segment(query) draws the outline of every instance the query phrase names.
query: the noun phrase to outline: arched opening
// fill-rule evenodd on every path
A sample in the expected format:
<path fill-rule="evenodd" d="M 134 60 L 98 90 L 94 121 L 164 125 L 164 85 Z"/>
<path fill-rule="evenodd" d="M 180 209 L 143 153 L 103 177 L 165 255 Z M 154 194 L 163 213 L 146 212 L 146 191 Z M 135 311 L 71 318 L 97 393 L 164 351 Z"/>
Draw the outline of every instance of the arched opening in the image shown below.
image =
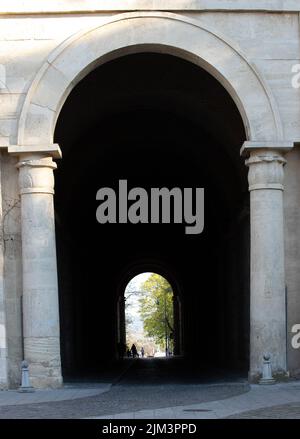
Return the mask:
<path fill-rule="evenodd" d="M 118 302 L 124 291 L 124 279 L 132 276 L 138 264 L 163 275 L 152 267 L 167 267 L 175 283 L 181 287 L 182 322 L 180 354 L 206 365 L 224 369 L 248 371 L 249 350 L 249 200 L 245 166 L 238 152 L 246 137 L 243 122 L 235 104 L 223 86 L 205 70 L 178 57 L 156 53 L 141 53 L 123 56 L 100 66 L 85 77 L 72 91 L 60 112 L 55 131 L 55 141 L 61 146 L 63 158 L 56 173 L 56 192 L 55 199 L 61 328 L 61 351 L 64 377 L 100 373 L 104 366 L 117 359 L 119 336 Z M 149 194 L 152 188 L 205 188 L 205 224 L 202 234 L 187 235 L 183 224 L 99 224 L 96 220 L 96 193 L 100 187 L 111 187 L 117 194 L 119 180 L 127 180 L 128 188 L 143 187 Z"/>
<path fill-rule="evenodd" d="M 133 277 L 127 285 L 119 303 L 119 319 L 120 323 L 119 332 L 119 358 L 125 358 L 139 357 L 146 358 L 162 357 L 166 358 L 178 354 L 179 343 L 178 336 L 180 324 L 179 308 L 180 298 L 174 294 L 172 287 L 166 278 L 156 273 L 144 272 Z"/>

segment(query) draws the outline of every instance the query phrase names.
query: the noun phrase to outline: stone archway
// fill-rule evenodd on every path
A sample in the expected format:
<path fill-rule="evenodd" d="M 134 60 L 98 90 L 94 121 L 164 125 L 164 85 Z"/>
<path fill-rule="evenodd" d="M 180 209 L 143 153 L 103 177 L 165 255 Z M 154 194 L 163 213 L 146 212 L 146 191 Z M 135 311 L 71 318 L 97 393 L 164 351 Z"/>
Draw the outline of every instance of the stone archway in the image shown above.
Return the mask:
<path fill-rule="evenodd" d="M 282 128 L 278 110 L 271 92 L 253 64 L 248 61 L 241 51 L 223 37 L 211 30 L 202 26 L 195 20 L 168 13 L 150 12 L 122 14 L 102 25 L 82 31 L 69 38 L 52 52 L 36 76 L 27 94 L 19 121 L 18 134 L 18 146 L 35 145 L 39 147 L 52 144 L 55 124 L 60 110 L 65 100 L 72 89 L 82 78 L 97 66 L 124 53 L 136 53 L 140 51 L 155 51 L 172 54 L 186 59 L 204 68 L 225 87 L 235 102 L 243 118 L 248 140 L 257 141 L 282 140 Z"/>
<path fill-rule="evenodd" d="M 282 128 L 279 113 L 271 93 L 254 67 L 237 48 L 216 33 L 199 25 L 198 21 L 167 13 L 151 12 L 122 14 L 100 26 L 85 30 L 69 38 L 52 53 L 39 71 L 28 92 L 19 121 L 18 145 L 8 147 L 9 152 L 20 156 L 20 188 L 22 208 L 24 339 L 25 357 L 30 361 L 34 385 L 38 387 L 61 385 L 57 288 L 57 279 L 53 201 L 53 170 L 56 166 L 51 157 L 60 157 L 59 146 L 53 144 L 54 129 L 60 110 L 69 93 L 82 78 L 96 67 L 123 54 L 152 51 L 176 55 L 201 66 L 219 81 L 229 93 L 238 107 L 245 126 L 248 141 L 244 146 L 244 151 L 249 152 L 251 156 L 247 163 L 250 167 L 249 177 L 251 194 L 251 355 L 250 375 L 255 378 L 260 372 L 263 352 L 272 353 L 275 372 L 284 372 L 286 368 L 285 359 L 285 324 L 282 189 L 284 159 L 281 153 L 290 149 L 292 145 L 282 140 Z M 39 254 L 39 264 L 33 258 L 37 250 Z M 265 312 L 271 305 L 272 312 Z"/>
<path fill-rule="evenodd" d="M 162 262 L 153 260 L 146 260 L 142 261 L 138 260 L 137 261 L 126 266 L 121 275 L 119 280 L 118 291 L 118 300 L 117 304 L 118 308 L 119 330 L 119 340 L 125 342 L 126 338 L 125 315 L 125 310 L 124 293 L 129 282 L 135 277 L 142 273 L 154 273 L 159 275 L 167 280 L 171 287 L 173 292 L 174 308 L 174 355 L 182 355 L 184 352 L 184 346 L 183 339 L 184 335 L 183 328 L 183 301 L 182 288 L 171 268 Z"/>

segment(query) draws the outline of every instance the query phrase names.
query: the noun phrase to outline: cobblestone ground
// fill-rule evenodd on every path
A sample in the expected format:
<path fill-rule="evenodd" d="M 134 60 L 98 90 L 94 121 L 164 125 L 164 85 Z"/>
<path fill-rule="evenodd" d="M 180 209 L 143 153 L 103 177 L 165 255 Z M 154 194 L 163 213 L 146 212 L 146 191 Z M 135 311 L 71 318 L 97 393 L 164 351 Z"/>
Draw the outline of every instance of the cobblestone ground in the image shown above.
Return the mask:
<path fill-rule="evenodd" d="M 111 415 L 118 413 L 148 409 L 153 409 L 184 405 L 224 399 L 247 392 L 249 388 L 248 384 L 242 384 L 194 385 L 150 385 L 146 386 L 126 385 L 117 385 L 112 387 L 110 391 L 96 396 L 66 401 L 60 401 L 44 403 L 39 403 L 0 407 L 0 419 L 70 419 L 98 416 Z"/>
<path fill-rule="evenodd" d="M 288 403 L 290 404 L 279 405 L 271 407 L 254 410 L 249 411 L 227 417 L 227 419 L 300 419 L 300 403 Z"/>

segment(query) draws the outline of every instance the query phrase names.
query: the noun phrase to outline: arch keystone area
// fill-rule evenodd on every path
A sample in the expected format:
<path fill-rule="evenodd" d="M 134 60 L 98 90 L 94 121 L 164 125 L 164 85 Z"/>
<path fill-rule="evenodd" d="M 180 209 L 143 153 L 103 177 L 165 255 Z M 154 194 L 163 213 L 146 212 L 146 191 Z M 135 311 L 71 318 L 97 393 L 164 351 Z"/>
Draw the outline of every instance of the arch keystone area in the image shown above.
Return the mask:
<path fill-rule="evenodd" d="M 71 91 L 80 80 L 96 67 L 110 60 L 126 54 L 149 51 L 169 54 L 183 58 L 202 67 L 215 77 L 227 90 L 235 102 L 242 116 L 247 135 L 247 140 L 256 141 L 282 140 L 282 126 L 275 100 L 263 79 L 252 64 L 248 61 L 241 51 L 226 39 L 202 25 L 196 20 L 171 13 L 154 12 L 119 14 L 98 26 L 78 32 L 66 40 L 52 52 L 33 80 L 22 109 L 18 129 L 18 149 L 20 153 L 26 145 L 34 149 L 44 145 L 52 145 L 56 121 L 63 104 Z"/>

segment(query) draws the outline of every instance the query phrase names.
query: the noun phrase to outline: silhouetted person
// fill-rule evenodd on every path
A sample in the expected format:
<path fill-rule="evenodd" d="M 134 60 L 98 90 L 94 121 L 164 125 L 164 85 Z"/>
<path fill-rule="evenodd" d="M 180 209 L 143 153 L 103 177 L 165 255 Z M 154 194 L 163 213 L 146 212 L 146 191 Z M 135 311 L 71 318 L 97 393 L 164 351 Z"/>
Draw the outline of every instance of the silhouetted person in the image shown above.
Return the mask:
<path fill-rule="evenodd" d="M 137 355 L 137 349 L 134 343 L 131 348 L 131 352 L 134 359 Z"/>
<path fill-rule="evenodd" d="M 141 349 L 141 355 L 143 359 L 145 352 L 143 346 Z"/>

